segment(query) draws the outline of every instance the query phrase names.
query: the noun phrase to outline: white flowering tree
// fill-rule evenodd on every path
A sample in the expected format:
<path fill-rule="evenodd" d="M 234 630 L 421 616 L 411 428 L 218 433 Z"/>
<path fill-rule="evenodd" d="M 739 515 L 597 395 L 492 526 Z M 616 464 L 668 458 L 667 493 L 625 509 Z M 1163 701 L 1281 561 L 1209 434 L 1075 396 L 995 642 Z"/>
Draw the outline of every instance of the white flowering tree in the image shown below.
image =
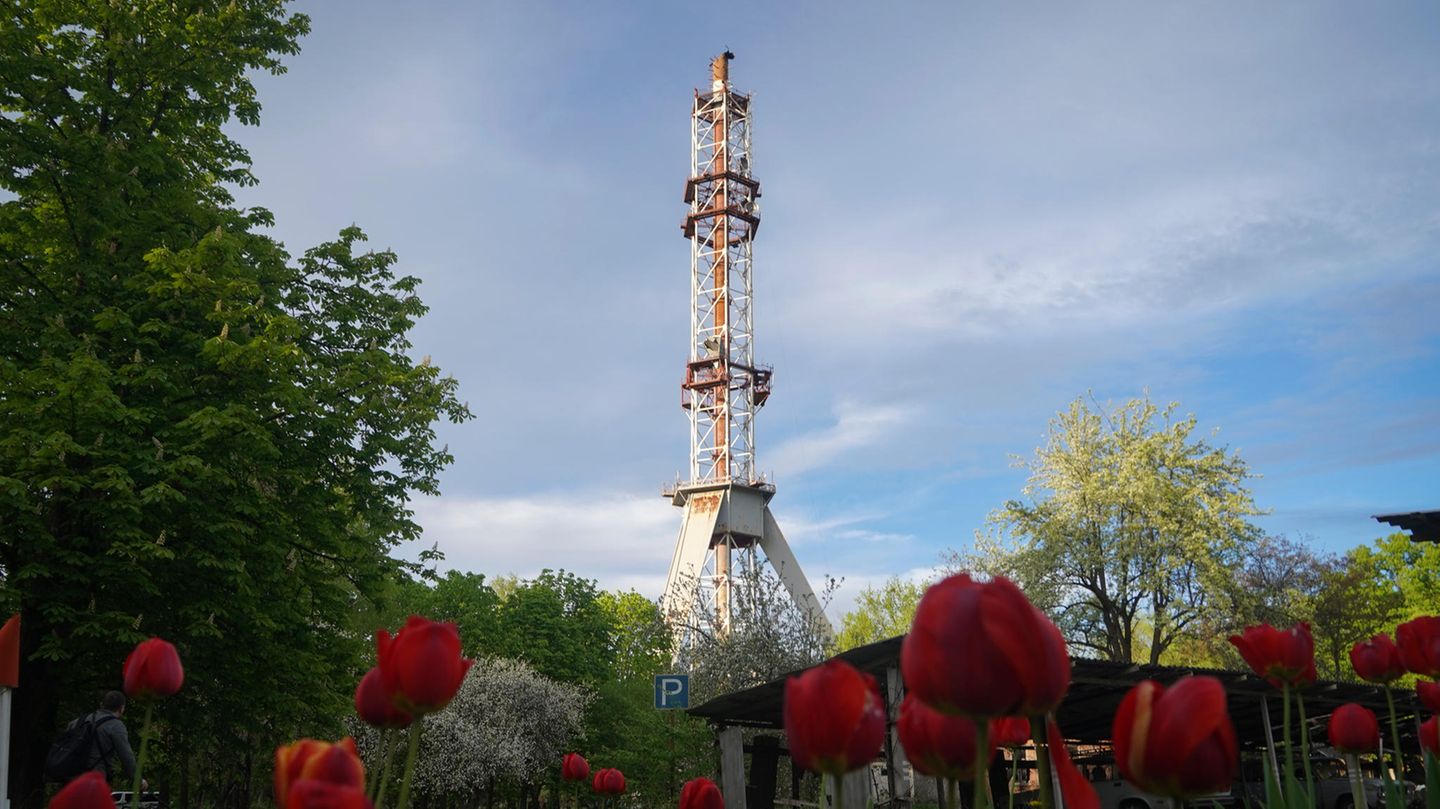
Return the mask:
<path fill-rule="evenodd" d="M 528 792 L 530 785 L 545 780 L 582 729 L 586 707 L 592 696 L 583 688 L 549 679 L 521 661 L 498 658 L 478 659 L 467 675 L 454 701 L 443 711 L 426 717 L 413 787 L 419 793 L 435 798 L 459 798 L 462 805 L 476 805 L 478 797 L 491 795 L 497 786 L 515 785 Z M 379 756 L 380 733 L 365 727 L 353 727 L 368 764 Z"/>

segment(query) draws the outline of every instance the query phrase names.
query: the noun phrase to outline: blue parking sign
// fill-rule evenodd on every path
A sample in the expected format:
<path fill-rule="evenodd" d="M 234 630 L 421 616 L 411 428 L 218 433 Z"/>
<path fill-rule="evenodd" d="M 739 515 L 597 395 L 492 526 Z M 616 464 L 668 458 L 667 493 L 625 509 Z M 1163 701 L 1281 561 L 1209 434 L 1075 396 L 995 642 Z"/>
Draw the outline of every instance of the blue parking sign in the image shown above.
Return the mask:
<path fill-rule="evenodd" d="M 655 708 L 660 709 L 685 709 L 689 708 L 688 683 L 688 674 L 683 674 L 655 675 Z"/>

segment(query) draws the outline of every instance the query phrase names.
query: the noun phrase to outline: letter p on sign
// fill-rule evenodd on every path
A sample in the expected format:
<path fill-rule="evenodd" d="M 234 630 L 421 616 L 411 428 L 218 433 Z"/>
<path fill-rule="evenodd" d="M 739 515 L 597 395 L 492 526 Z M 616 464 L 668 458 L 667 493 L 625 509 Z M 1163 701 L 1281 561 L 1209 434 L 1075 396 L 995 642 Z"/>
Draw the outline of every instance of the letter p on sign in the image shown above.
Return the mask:
<path fill-rule="evenodd" d="M 660 709 L 685 709 L 689 708 L 688 685 L 688 674 L 683 674 L 655 675 L 655 708 Z"/>

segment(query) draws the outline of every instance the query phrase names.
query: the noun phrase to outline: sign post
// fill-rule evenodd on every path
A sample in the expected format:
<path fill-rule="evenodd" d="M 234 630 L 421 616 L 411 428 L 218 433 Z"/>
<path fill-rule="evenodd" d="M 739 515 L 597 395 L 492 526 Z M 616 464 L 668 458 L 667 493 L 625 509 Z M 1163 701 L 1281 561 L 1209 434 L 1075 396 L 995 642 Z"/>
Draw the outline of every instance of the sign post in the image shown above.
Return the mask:
<path fill-rule="evenodd" d="M 655 676 L 654 681 L 655 708 L 662 710 L 689 709 L 688 679 L 688 674 L 666 674 Z"/>

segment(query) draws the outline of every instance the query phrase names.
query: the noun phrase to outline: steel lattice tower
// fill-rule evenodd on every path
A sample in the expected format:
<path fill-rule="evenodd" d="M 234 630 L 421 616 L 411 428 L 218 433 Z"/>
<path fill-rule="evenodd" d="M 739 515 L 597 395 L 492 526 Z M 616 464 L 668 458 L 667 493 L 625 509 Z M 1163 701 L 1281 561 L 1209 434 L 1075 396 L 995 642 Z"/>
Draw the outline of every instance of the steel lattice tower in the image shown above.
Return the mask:
<path fill-rule="evenodd" d="M 754 417 L 770 395 L 772 370 L 756 364 L 753 354 L 752 244 L 760 223 L 759 184 L 751 174 L 751 97 L 732 90 L 727 67 L 734 54 L 727 52 L 713 59 L 710 92 L 696 91 L 691 116 L 691 170 L 684 197 L 690 209 L 682 227 L 691 247 L 691 342 L 682 388 L 682 406 L 689 413 L 691 446 L 689 480 L 667 493 L 685 513 L 670 568 L 665 596 L 667 612 L 711 616 L 718 631 L 727 632 L 736 616 L 734 563 L 753 573 L 761 562 L 757 548 L 774 569 L 797 605 L 824 621 L 820 606 L 768 507 L 776 488 L 755 471 Z"/>

